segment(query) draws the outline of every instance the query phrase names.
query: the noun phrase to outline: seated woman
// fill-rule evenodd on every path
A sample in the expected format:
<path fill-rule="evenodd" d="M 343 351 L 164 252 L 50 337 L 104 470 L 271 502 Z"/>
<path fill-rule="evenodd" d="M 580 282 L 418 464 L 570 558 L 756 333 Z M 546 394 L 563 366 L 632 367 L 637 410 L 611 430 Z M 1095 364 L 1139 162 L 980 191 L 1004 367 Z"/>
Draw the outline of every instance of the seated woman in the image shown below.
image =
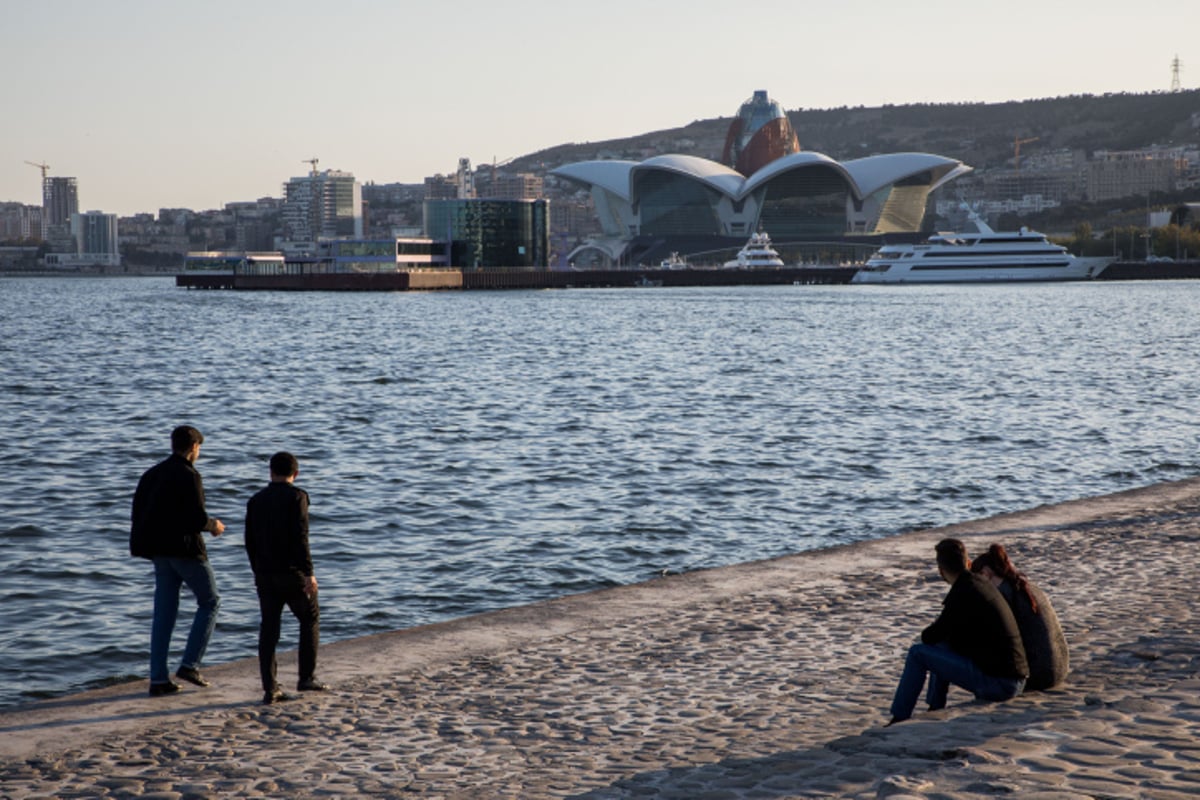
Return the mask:
<path fill-rule="evenodd" d="M 1063 682 L 1069 670 L 1069 657 L 1067 643 L 1056 614 L 1047 596 L 1012 565 L 1003 546 L 993 543 L 986 553 L 980 555 L 971 562 L 971 570 L 992 582 L 1006 598 L 1016 619 L 1027 657 L 1030 675 L 1025 685 L 1026 691 L 1047 689 Z"/>

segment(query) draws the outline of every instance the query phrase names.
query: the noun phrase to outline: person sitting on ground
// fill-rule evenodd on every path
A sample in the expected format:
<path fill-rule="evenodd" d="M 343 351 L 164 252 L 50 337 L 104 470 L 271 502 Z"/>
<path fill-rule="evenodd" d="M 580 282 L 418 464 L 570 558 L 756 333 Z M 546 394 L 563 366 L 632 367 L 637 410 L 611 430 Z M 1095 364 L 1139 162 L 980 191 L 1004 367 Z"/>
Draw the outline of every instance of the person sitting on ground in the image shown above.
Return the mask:
<path fill-rule="evenodd" d="M 971 570 L 989 580 L 1004 596 L 1014 614 L 1025 650 L 1029 667 L 1029 676 L 1025 686 L 1026 691 L 1044 690 L 1063 683 L 1069 671 L 1069 657 L 1067 643 L 1056 614 L 1047 596 L 1012 565 L 1004 546 L 993 543 L 987 551 L 972 561 Z"/>
<path fill-rule="evenodd" d="M 940 710 L 946 706 L 949 685 L 954 684 L 972 692 L 978 701 L 1006 701 L 1020 693 L 1028 676 L 1026 657 L 1014 615 L 1001 594 L 990 582 L 970 571 L 965 546 L 960 540 L 947 538 L 935 545 L 939 575 L 952 586 L 943 601 L 943 610 L 937 619 L 921 633 L 921 641 L 910 647 L 891 708 L 891 724 L 910 719 L 928 674 L 927 700 L 930 710 Z"/>

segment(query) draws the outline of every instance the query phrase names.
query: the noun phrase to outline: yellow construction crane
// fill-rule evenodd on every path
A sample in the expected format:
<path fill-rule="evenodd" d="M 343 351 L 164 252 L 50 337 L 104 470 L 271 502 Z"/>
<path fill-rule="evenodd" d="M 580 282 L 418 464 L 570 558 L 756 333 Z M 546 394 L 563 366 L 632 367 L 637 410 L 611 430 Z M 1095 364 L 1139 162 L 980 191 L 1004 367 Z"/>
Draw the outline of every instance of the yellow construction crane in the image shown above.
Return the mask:
<path fill-rule="evenodd" d="M 314 158 L 302 160 L 302 163 L 309 163 L 311 166 L 311 175 L 314 176 L 317 174 L 317 166 L 319 159 L 315 157 Z"/>
<path fill-rule="evenodd" d="M 45 182 L 50 165 L 44 163 L 37 163 L 26 160 L 25 163 L 40 169 L 41 171 L 43 184 Z"/>
<path fill-rule="evenodd" d="M 1019 173 L 1020 166 L 1020 149 L 1022 144 L 1026 144 L 1038 141 L 1040 137 L 1034 137 L 1021 139 L 1021 138 L 1014 137 L 1014 161 L 1015 171 Z"/>

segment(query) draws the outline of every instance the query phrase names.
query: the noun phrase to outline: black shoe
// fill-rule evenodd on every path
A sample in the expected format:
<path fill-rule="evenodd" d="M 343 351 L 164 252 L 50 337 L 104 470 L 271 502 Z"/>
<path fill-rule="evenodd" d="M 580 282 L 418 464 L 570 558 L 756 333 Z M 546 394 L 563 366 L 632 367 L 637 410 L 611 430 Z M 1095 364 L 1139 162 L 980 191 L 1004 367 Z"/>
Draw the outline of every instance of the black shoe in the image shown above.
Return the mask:
<path fill-rule="evenodd" d="M 294 699 L 293 697 L 285 693 L 277 687 L 275 689 L 264 692 L 263 705 L 269 705 Z"/>
<path fill-rule="evenodd" d="M 176 677 L 189 682 L 197 686 L 204 687 L 210 686 L 210 684 L 201 674 L 198 669 L 191 667 L 181 667 L 176 673 Z"/>
<path fill-rule="evenodd" d="M 321 682 L 314 678 L 312 678 L 299 682 L 297 685 L 297 691 L 326 691 L 330 689 L 329 685 Z"/>
<path fill-rule="evenodd" d="M 159 683 L 151 683 L 149 689 L 149 696 L 154 697 L 161 696 L 178 692 L 181 690 L 181 686 L 169 680 L 168 681 Z"/>

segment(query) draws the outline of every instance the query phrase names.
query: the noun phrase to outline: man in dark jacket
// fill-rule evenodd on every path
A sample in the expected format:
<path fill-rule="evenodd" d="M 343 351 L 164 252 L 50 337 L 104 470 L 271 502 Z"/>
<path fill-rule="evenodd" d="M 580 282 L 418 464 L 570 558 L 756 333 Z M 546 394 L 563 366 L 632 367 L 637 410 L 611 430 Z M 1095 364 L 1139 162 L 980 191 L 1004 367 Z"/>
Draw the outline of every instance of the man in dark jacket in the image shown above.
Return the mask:
<path fill-rule="evenodd" d="M 276 681 L 277 668 L 275 651 L 280 635 L 282 610 L 285 604 L 296 617 L 300 625 L 298 691 L 322 691 L 329 687 L 315 678 L 319 633 L 318 588 L 308 544 L 308 493 L 293 484 L 298 472 L 298 460 L 289 452 L 277 452 L 270 460 L 270 483 L 251 498 L 247 505 L 245 532 L 245 545 L 254 575 L 261 611 L 258 651 L 265 704 L 269 704 L 288 699 Z"/>
<path fill-rule="evenodd" d="M 909 649 L 904 668 L 891 708 L 892 723 L 910 719 L 928 673 L 927 699 L 931 710 L 945 708 L 950 683 L 972 692 L 978 700 L 996 702 L 1010 699 L 1022 691 L 1028 675 L 1027 660 L 1015 619 L 1006 601 L 991 583 L 970 571 L 964 543 L 956 539 L 944 539 L 936 547 L 939 574 L 951 587 L 943 602 L 943 609 L 937 620 L 922 632 L 922 641 Z"/>
<path fill-rule="evenodd" d="M 171 436 L 172 455 L 145 472 L 138 483 L 132 503 L 130 549 L 132 555 L 151 559 L 155 570 L 155 590 L 150 652 L 150 696 L 158 696 L 178 692 L 181 687 L 170 679 L 167 663 L 171 639 L 178 613 L 180 588 L 185 583 L 194 594 L 197 605 L 181 664 L 176 676 L 199 686 L 209 685 L 198 670 L 215 626 L 219 597 L 203 539 L 204 530 L 218 537 L 225 529 L 224 523 L 207 514 L 201 476 L 194 467 L 204 437 L 196 428 L 184 425 L 174 429 Z"/>

